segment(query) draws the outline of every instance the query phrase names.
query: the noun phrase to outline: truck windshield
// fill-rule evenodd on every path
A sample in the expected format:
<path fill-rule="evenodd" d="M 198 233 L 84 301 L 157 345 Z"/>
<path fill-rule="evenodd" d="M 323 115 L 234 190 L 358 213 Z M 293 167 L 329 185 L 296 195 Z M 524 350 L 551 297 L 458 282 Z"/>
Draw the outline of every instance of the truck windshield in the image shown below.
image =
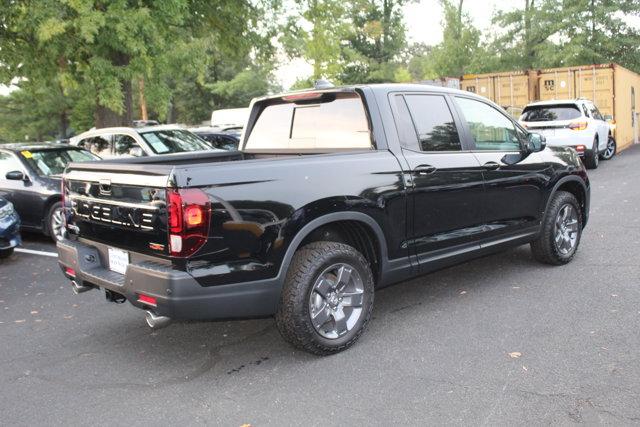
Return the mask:
<path fill-rule="evenodd" d="M 581 117 L 581 113 L 577 106 L 573 104 L 558 104 L 554 105 L 547 105 L 527 106 L 524 110 L 523 114 L 520 120 L 526 122 L 536 122 L 553 121 L 572 120 Z"/>
<path fill-rule="evenodd" d="M 164 154 L 186 152 L 212 149 L 206 142 L 189 131 L 177 129 L 172 129 L 168 130 L 158 130 L 139 133 L 142 137 L 149 145 L 155 154 Z"/>
<path fill-rule="evenodd" d="M 244 148 L 245 151 L 294 151 L 354 149 L 370 149 L 372 145 L 368 122 L 364 106 L 357 93 L 335 93 L 324 96 L 316 101 L 308 99 L 269 105 L 264 108 L 255 123 Z"/>
<path fill-rule="evenodd" d="M 40 176 L 54 176 L 61 175 L 64 171 L 67 165 L 71 162 L 83 162 L 100 160 L 99 157 L 85 150 L 73 149 L 60 149 L 58 150 L 46 150 L 34 151 L 25 150 L 21 151 L 21 155 L 25 160 L 36 172 Z"/>

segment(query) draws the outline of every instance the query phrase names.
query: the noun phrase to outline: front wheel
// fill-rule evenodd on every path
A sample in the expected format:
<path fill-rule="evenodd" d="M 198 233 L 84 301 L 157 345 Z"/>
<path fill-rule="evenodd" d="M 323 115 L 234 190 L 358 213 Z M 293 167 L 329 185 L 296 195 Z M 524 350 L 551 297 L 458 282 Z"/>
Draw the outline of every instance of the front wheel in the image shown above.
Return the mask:
<path fill-rule="evenodd" d="M 374 290 L 374 282 L 369 264 L 363 256 L 351 246 L 334 242 L 316 242 L 307 245 L 297 251 L 294 256 L 285 281 L 280 304 L 276 317 L 276 324 L 283 338 L 295 347 L 317 355 L 326 355 L 339 352 L 351 346 L 362 334 L 369 320 L 373 306 Z"/>
<path fill-rule="evenodd" d="M 602 160 L 610 160 L 616 153 L 617 149 L 617 145 L 615 140 L 613 137 L 609 136 L 607 143 L 607 146 L 604 152 L 602 152 L 600 156 Z"/>
<path fill-rule="evenodd" d="M 66 232 L 64 224 L 63 207 L 61 202 L 55 202 L 51 207 L 48 214 L 47 231 L 50 237 L 56 242 L 62 240 L 66 237 Z"/>
<path fill-rule="evenodd" d="M 566 264 L 572 260 L 579 246 L 582 230 L 583 219 L 579 203 L 573 194 L 563 191 L 558 191 L 553 195 L 542 223 L 540 235 L 537 240 L 531 243 L 531 248 L 535 259 L 543 263 L 554 265 Z"/>

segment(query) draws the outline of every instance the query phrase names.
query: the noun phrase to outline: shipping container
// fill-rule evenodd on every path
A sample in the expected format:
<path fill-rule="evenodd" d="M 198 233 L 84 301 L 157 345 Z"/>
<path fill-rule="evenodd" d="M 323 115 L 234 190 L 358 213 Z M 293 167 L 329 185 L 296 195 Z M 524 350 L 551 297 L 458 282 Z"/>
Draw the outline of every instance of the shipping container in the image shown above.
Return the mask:
<path fill-rule="evenodd" d="M 464 75 L 461 80 L 461 89 L 487 97 L 505 108 L 514 116 L 528 103 L 539 100 L 586 98 L 594 102 L 603 115 L 612 115 L 615 128 L 614 133 L 619 151 L 640 140 L 640 75 L 616 64 L 600 64 L 583 66 L 474 75 Z"/>
<path fill-rule="evenodd" d="M 472 92 L 487 97 L 509 111 L 521 111 L 535 96 L 537 89 L 537 72 L 532 70 L 527 71 L 520 71 L 499 73 L 483 74 L 469 74 L 462 77 L 461 82 L 461 89 L 467 91 Z"/>

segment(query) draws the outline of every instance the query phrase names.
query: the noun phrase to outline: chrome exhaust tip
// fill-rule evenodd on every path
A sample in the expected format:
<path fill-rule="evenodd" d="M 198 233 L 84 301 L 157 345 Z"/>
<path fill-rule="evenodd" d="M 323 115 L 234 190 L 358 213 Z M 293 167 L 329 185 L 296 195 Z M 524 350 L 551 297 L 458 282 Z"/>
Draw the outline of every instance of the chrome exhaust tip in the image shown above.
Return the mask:
<path fill-rule="evenodd" d="M 75 295 L 94 289 L 92 286 L 88 286 L 80 285 L 74 280 L 71 281 L 73 291 Z"/>
<path fill-rule="evenodd" d="M 148 326 L 154 329 L 159 329 L 168 326 L 171 322 L 171 318 L 163 316 L 159 316 L 148 310 L 145 313 L 145 319 Z"/>

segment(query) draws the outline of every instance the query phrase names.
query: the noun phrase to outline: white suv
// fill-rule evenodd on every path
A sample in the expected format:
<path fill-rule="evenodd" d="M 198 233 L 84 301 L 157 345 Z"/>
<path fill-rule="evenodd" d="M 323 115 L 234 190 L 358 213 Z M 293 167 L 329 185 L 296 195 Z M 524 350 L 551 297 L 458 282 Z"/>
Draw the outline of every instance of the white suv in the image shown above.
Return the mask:
<path fill-rule="evenodd" d="M 584 99 L 575 99 L 573 100 L 557 100 L 536 102 L 529 104 L 525 107 L 519 120 L 521 124 L 529 130 L 544 135 L 549 146 L 566 146 L 573 147 L 583 159 L 587 168 L 594 169 L 598 167 L 599 158 L 608 160 L 616 153 L 616 143 L 612 135 L 609 124 L 591 101 Z"/>
<path fill-rule="evenodd" d="M 220 151 L 213 148 L 205 141 L 191 132 L 176 125 L 163 125 L 134 128 L 126 127 L 118 127 L 94 129 L 83 133 L 70 139 L 70 145 L 81 146 L 104 159 L 122 157 L 156 156 L 158 155 L 207 150 Z"/>

